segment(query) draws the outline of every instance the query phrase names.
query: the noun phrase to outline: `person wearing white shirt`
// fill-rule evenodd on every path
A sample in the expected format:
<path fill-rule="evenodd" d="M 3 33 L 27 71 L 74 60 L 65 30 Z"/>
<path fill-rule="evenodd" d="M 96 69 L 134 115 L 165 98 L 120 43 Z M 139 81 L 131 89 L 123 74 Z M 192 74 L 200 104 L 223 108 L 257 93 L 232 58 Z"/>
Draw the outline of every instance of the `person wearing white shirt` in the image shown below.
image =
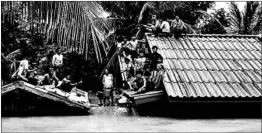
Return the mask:
<path fill-rule="evenodd" d="M 170 33 L 170 24 L 166 21 L 164 20 L 161 24 L 160 29 L 161 29 L 163 33 Z"/>
<path fill-rule="evenodd" d="M 35 69 L 37 68 L 30 70 L 29 69 L 29 60 L 28 62 L 29 58 L 28 60 L 29 57 L 24 57 L 23 60 L 21 60 L 18 68 L 15 73 L 10 77 L 16 79 L 21 79 L 27 81 L 29 80 L 25 77 L 27 77 L 27 73 L 30 72 L 37 70 Z"/>
<path fill-rule="evenodd" d="M 17 70 L 12 76 L 12 78 L 22 79 L 26 81 L 28 81 L 28 79 L 26 77 L 27 71 L 28 73 L 29 64 L 27 58 L 28 57 L 24 57 L 22 61 L 21 59 L 19 66 Z"/>
<path fill-rule="evenodd" d="M 106 67 L 105 72 L 105 74 L 103 76 L 103 80 L 102 80 L 104 92 L 104 106 L 106 102 L 107 99 L 109 101 L 110 96 L 111 98 L 111 102 L 113 106 L 114 101 L 113 92 L 113 75 L 109 73 L 108 69 Z M 109 96 L 108 94 L 109 92 Z"/>
<path fill-rule="evenodd" d="M 63 64 L 63 54 L 62 56 L 61 51 L 58 47 L 57 52 L 53 57 L 52 60 L 52 65 L 56 68 L 60 68 Z"/>

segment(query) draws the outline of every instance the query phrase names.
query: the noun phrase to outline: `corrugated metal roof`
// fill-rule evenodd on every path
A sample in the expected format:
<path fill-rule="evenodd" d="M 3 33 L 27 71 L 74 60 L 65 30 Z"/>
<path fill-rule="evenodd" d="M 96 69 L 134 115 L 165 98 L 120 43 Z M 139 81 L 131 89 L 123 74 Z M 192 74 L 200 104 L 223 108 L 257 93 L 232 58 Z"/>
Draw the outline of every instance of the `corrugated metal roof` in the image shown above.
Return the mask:
<path fill-rule="evenodd" d="M 184 36 L 178 39 L 167 37 L 156 37 L 146 36 L 150 47 L 155 45 L 159 47 L 159 52 L 163 57 L 163 63 L 166 69 L 166 71 L 163 80 L 166 91 L 169 97 L 261 97 L 261 78 L 262 74 L 261 69 L 261 42 L 256 37 L 250 36 L 237 36 L 221 35 L 217 36 L 205 35 L 192 35 L 188 36 Z"/>

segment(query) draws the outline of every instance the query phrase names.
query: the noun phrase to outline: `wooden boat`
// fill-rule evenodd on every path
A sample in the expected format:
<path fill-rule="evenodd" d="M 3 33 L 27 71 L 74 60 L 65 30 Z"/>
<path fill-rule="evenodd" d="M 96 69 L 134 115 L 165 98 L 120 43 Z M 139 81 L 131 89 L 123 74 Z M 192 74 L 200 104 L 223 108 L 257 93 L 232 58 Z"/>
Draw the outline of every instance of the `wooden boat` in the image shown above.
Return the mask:
<path fill-rule="evenodd" d="M 156 91 L 152 91 L 144 93 L 133 95 L 134 92 L 132 91 L 124 91 L 124 96 L 128 98 L 132 103 L 133 104 L 138 105 L 147 103 L 154 102 L 161 100 L 163 98 L 164 98 L 165 93 L 164 92 L 163 90 L 160 90 Z"/>
<path fill-rule="evenodd" d="M 130 104 L 129 102 L 130 100 L 132 104 L 137 105 L 148 103 L 159 101 L 160 99 L 164 98 L 165 93 L 163 89 L 160 90 L 147 92 L 146 93 L 138 94 L 133 95 L 133 92 L 131 91 L 124 91 L 124 96 L 129 100 L 128 103 L 129 104 Z M 121 77 L 123 81 L 126 80 L 127 80 L 127 76 L 125 74 L 126 65 L 125 65 L 123 57 L 118 56 L 118 59 L 120 67 Z"/>
<path fill-rule="evenodd" d="M 31 110 L 32 112 L 32 107 L 33 108 L 37 110 L 36 108 L 40 108 L 40 113 L 44 113 L 46 110 L 52 113 L 52 112 L 56 112 L 56 109 L 59 110 L 57 114 L 59 115 L 59 113 L 64 114 L 65 112 L 74 114 L 74 111 L 83 113 L 87 113 L 88 112 L 90 108 L 90 104 L 88 100 L 88 93 L 78 89 L 72 89 L 72 92 L 73 91 L 82 98 L 87 98 L 86 102 L 85 103 L 70 99 L 69 97 L 61 94 L 62 93 L 67 94 L 61 90 L 60 89 L 58 94 L 56 91 L 48 91 L 48 90 L 41 87 L 37 87 L 29 83 L 22 81 L 17 81 L 10 84 L 1 87 L 2 102 L 2 111 L 10 115 L 11 112 L 19 112 L 19 110 L 23 110 L 22 112 L 26 113 L 26 112 Z M 48 109 L 45 108 L 51 108 L 52 110 L 53 111 L 49 111 Z M 33 110 L 34 113 L 36 111 L 34 110 Z"/>

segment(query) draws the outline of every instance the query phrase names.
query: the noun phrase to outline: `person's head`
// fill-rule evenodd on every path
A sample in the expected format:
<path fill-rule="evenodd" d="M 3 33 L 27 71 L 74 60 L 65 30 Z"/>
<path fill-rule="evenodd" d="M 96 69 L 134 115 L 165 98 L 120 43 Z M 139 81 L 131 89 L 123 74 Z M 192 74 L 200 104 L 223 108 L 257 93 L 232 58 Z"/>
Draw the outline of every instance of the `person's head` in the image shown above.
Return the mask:
<path fill-rule="evenodd" d="M 126 42 L 127 42 L 127 38 L 124 38 L 123 41 Z"/>
<path fill-rule="evenodd" d="M 175 19 L 178 20 L 179 20 L 179 16 L 175 16 Z"/>
<path fill-rule="evenodd" d="M 130 61 L 130 59 L 126 58 L 124 59 L 126 64 L 128 64 Z"/>
<path fill-rule="evenodd" d="M 137 71 L 136 73 L 136 77 L 139 78 L 143 77 L 142 76 L 142 71 Z"/>
<path fill-rule="evenodd" d="M 156 15 L 152 15 L 152 20 L 157 20 L 157 16 Z"/>
<path fill-rule="evenodd" d="M 54 68 L 52 67 L 50 67 L 49 70 L 50 73 L 53 73 L 54 72 Z"/>
<path fill-rule="evenodd" d="M 59 48 L 57 48 L 56 52 L 57 54 L 61 54 L 61 49 Z"/>
<path fill-rule="evenodd" d="M 130 39 L 133 41 L 137 38 L 134 36 Z"/>
<path fill-rule="evenodd" d="M 153 53 L 156 53 L 158 49 L 158 47 L 156 46 L 154 46 L 152 47 Z"/>
<path fill-rule="evenodd" d="M 163 20 L 164 19 L 160 18 L 158 19 L 161 24 L 163 21 Z"/>
<path fill-rule="evenodd" d="M 157 66 L 157 70 L 163 70 L 164 68 L 165 67 L 161 64 L 158 64 Z"/>
<path fill-rule="evenodd" d="M 105 70 L 105 74 L 108 74 L 109 72 L 107 68 Z"/>
<path fill-rule="evenodd" d="M 140 52 L 139 55 L 140 57 L 144 57 L 144 53 L 142 52 Z"/>
<path fill-rule="evenodd" d="M 71 77 L 71 75 L 69 74 L 65 77 L 68 79 L 72 78 Z"/>

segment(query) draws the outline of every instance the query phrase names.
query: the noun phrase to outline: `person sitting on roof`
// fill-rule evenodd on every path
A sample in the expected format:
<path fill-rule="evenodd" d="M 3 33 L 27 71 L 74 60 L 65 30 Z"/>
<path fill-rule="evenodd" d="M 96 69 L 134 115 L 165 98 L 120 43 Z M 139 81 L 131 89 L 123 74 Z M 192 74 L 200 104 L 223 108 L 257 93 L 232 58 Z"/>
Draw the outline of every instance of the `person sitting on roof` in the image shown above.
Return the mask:
<path fill-rule="evenodd" d="M 37 85 L 38 83 L 38 79 L 36 77 L 37 73 L 36 69 L 38 68 L 35 67 L 36 63 L 32 63 L 33 66 L 29 66 L 30 70 L 31 68 L 32 70 L 28 72 L 27 76 L 28 82 L 34 85 Z"/>
<path fill-rule="evenodd" d="M 21 79 L 25 81 L 27 81 L 29 80 L 25 77 L 27 77 L 27 73 L 33 71 L 35 71 L 35 69 L 31 70 L 27 69 L 29 68 L 29 57 L 25 56 L 24 58 L 23 56 L 23 60 L 21 60 L 18 68 L 16 72 L 12 75 L 12 79 Z"/>
<path fill-rule="evenodd" d="M 153 52 L 149 57 L 151 64 L 150 62 L 151 70 L 154 71 L 155 70 L 156 72 L 157 68 L 157 64 L 162 63 L 163 63 L 163 57 L 157 52 L 158 48 L 157 46 L 153 46 L 152 48 Z"/>
<path fill-rule="evenodd" d="M 126 76 L 128 81 L 129 80 L 130 80 L 134 73 L 134 66 L 132 62 L 131 63 L 131 59 L 127 58 L 125 58 L 125 64 L 126 68 L 125 68 L 124 73 Z"/>
<path fill-rule="evenodd" d="M 141 43 L 143 44 L 139 47 L 138 52 L 139 53 L 143 52 L 146 57 L 149 53 L 149 49 L 146 47 L 146 43 Z"/>
<path fill-rule="evenodd" d="M 140 54 L 139 52 L 139 56 L 136 60 L 135 58 L 135 71 L 142 71 L 143 70 L 146 59 L 146 57 L 145 57 L 143 52 L 141 52 Z"/>
<path fill-rule="evenodd" d="M 169 35 L 170 33 L 170 25 L 167 21 L 166 18 L 163 18 L 163 21 L 160 26 L 161 32 L 165 35 Z"/>
<path fill-rule="evenodd" d="M 129 83 L 128 81 L 128 84 L 130 88 L 130 89 L 135 91 L 134 94 L 137 94 L 142 93 L 146 91 L 146 80 L 144 76 L 142 76 L 142 71 L 138 71 L 136 74 L 136 78 L 135 76 Z"/>
<path fill-rule="evenodd" d="M 184 26 L 184 23 L 177 15 L 174 20 L 173 20 L 171 24 L 171 28 L 172 32 L 171 32 L 173 35 L 173 37 L 178 38 L 181 36 Z"/>
<path fill-rule="evenodd" d="M 147 31 L 151 31 L 152 33 L 157 34 L 161 31 L 160 27 L 162 22 L 162 19 L 157 19 L 157 16 L 156 15 L 152 15 L 151 23 L 146 25 L 145 28 L 146 26 Z"/>
<path fill-rule="evenodd" d="M 45 74 L 42 76 L 38 76 L 39 81 L 38 82 L 37 86 L 42 85 L 53 85 L 51 86 L 55 87 L 55 81 L 59 81 L 59 80 L 56 75 L 56 71 L 55 73 L 54 68 L 51 67 L 51 68 L 46 67 L 44 71 Z"/>
<path fill-rule="evenodd" d="M 118 53 L 120 56 L 125 58 L 129 56 L 130 55 L 131 57 L 130 53 L 131 55 L 131 52 L 129 48 L 131 46 L 128 46 L 129 43 L 125 37 L 123 41 L 124 42 L 119 43 L 118 46 L 119 44 L 119 49 Z"/>
<path fill-rule="evenodd" d="M 164 66 L 162 64 L 158 64 L 157 67 L 157 72 L 153 74 L 150 78 L 150 80 L 153 84 L 153 87 L 151 87 L 155 89 L 154 90 L 160 89 L 159 88 L 160 84 L 163 76 L 165 72 Z"/>

